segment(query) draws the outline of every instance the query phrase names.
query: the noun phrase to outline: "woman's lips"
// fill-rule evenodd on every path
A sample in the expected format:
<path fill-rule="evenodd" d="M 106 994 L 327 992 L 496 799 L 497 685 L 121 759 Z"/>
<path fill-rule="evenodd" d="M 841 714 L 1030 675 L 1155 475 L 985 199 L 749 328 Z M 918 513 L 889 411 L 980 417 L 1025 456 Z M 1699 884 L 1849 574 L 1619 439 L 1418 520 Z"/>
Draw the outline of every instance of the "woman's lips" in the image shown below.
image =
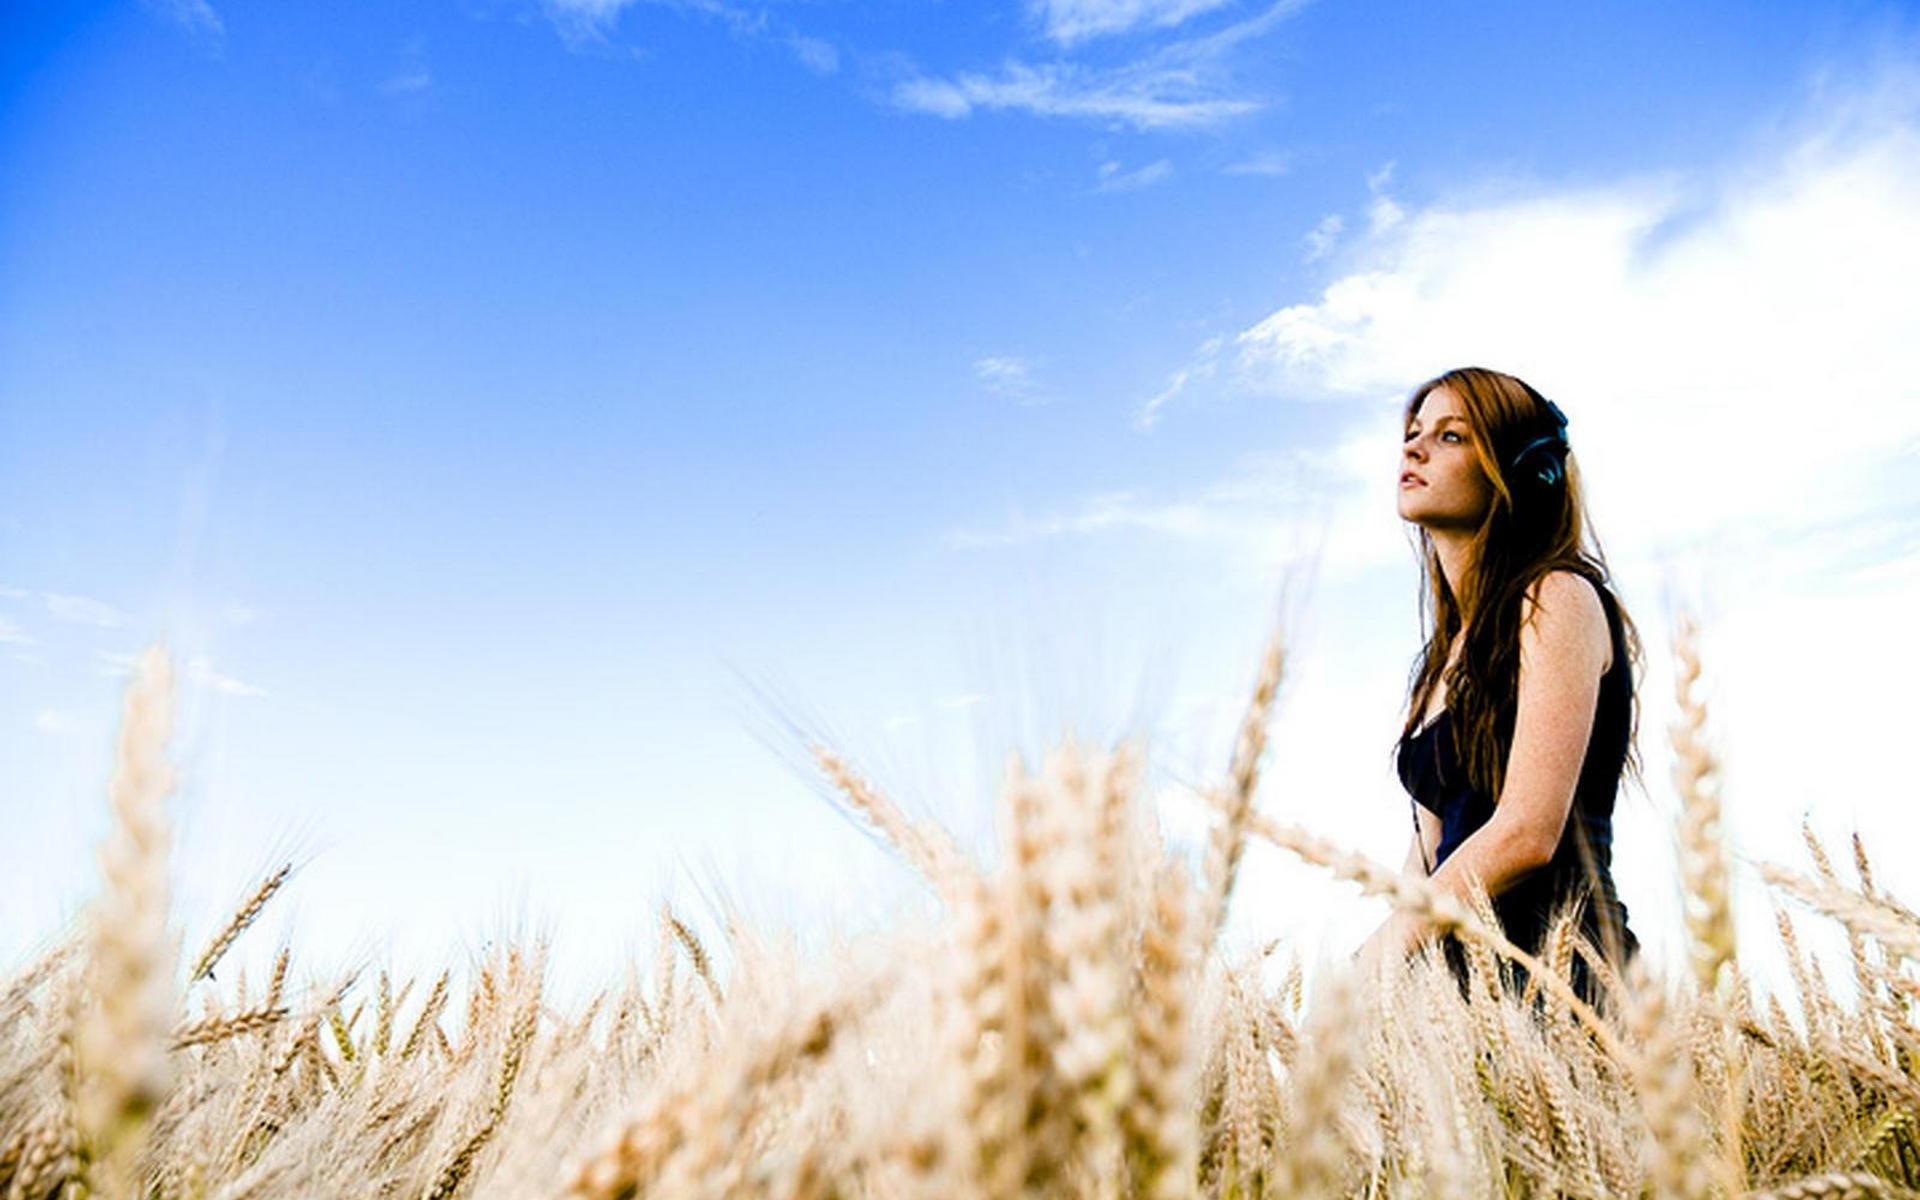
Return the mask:
<path fill-rule="evenodd" d="M 1402 487 L 1416 484 L 1424 486 L 1426 482 L 1418 476 L 1411 472 L 1404 472 L 1400 478 L 1400 484 Z"/>

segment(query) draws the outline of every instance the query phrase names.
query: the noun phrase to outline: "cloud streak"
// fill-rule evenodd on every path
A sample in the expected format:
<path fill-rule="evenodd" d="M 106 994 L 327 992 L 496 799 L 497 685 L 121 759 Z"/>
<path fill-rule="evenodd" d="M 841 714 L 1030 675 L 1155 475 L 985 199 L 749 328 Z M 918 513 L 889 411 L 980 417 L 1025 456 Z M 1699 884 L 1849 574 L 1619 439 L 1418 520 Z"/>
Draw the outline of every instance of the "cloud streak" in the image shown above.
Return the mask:
<path fill-rule="evenodd" d="M 1199 15 L 1228 5 L 1234 0 L 1030 0 L 1028 10 L 1041 24 L 1047 37 L 1063 45 L 1071 45 L 1091 38 L 1129 33 L 1137 30 L 1171 28 Z"/>
<path fill-rule="evenodd" d="M 1027 405 L 1046 403 L 1053 397 L 1033 376 L 1035 363 L 1025 357 L 997 355 L 982 357 L 973 363 L 975 379 L 988 390 Z"/>
<path fill-rule="evenodd" d="M 145 8 L 184 29 L 194 38 L 218 49 L 224 42 L 225 32 L 223 19 L 207 0 L 143 0 Z"/>
<path fill-rule="evenodd" d="M 1228 62 L 1237 47 L 1267 32 L 1306 6 L 1306 0 L 1279 0 L 1257 14 L 1212 33 L 1176 41 L 1119 67 L 1095 68 L 1070 60 L 1033 64 L 1011 57 L 994 72 L 964 72 L 944 77 L 915 75 L 894 85 L 891 101 L 903 110 L 957 120 L 982 112 L 1013 112 L 1042 117 L 1093 120 L 1148 130 L 1183 130 L 1209 128 L 1261 109 L 1263 101 L 1235 93 Z M 1173 12 L 1179 4 L 1145 2 L 1134 12 Z M 1135 17 L 1125 17 L 1128 29 L 1141 22 Z M 1073 6 L 1091 12 L 1096 5 Z"/>
<path fill-rule="evenodd" d="M 1035 66 L 1009 61 L 997 75 L 964 73 L 949 79 L 913 78 L 896 85 L 891 97 L 896 107 L 953 120 L 967 117 L 978 111 L 1014 111 L 1038 116 L 1093 119 L 1117 122 L 1145 130 L 1201 128 L 1259 109 L 1253 100 L 1199 97 L 1190 80 L 1175 73 L 1130 72 L 1119 74 L 1093 72 L 1068 63 Z"/>
<path fill-rule="evenodd" d="M 126 614 L 106 603 L 83 596 L 48 592 L 41 595 L 48 616 L 57 621 L 103 628 L 120 628 L 128 622 Z"/>
<path fill-rule="evenodd" d="M 1119 163 L 1113 161 L 1103 162 L 1098 169 L 1098 182 L 1096 190 L 1103 192 L 1120 192 L 1144 189 L 1166 180 L 1173 175 L 1173 166 L 1170 160 L 1163 158 L 1131 171 L 1123 170 Z"/>

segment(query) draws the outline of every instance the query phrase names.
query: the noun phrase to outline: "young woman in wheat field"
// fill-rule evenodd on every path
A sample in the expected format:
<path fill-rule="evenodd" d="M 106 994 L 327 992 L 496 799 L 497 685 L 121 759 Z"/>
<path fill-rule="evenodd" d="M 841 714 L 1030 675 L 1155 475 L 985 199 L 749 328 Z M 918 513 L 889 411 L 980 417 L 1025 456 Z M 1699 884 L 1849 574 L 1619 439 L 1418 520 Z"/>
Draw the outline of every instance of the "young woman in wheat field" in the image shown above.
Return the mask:
<path fill-rule="evenodd" d="M 1478 880 L 1511 942 L 1538 955 L 1562 909 L 1577 913 L 1575 929 L 1618 968 L 1639 949 L 1611 880 L 1612 813 L 1623 769 L 1635 769 L 1634 626 L 1610 588 L 1603 556 L 1591 537 L 1561 410 L 1515 376 L 1470 366 L 1448 372 L 1416 387 L 1405 406 L 1398 511 L 1417 533 L 1427 640 L 1415 662 L 1396 766 L 1413 803 L 1414 833 L 1405 868 L 1466 899 Z M 1428 926 L 1398 914 L 1378 930 L 1361 954 L 1406 954 L 1420 946 Z M 1573 956 L 1570 980 L 1583 997 L 1593 998 L 1593 980 L 1582 956 Z M 1447 938 L 1446 955 L 1458 974 L 1466 971 L 1460 945 Z"/>

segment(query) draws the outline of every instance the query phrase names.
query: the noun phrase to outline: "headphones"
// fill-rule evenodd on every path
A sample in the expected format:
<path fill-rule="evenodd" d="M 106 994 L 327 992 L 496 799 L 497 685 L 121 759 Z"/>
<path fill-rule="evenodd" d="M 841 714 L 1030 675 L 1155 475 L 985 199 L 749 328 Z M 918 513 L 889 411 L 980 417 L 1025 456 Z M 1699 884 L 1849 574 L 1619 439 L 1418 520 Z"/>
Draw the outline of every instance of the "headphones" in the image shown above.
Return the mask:
<path fill-rule="evenodd" d="M 1528 386 L 1527 391 L 1547 409 L 1555 424 L 1554 432 L 1534 439 L 1521 448 L 1503 468 L 1508 477 L 1518 484 L 1536 484 L 1544 488 L 1560 485 L 1566 478 L 1565 460 L 1570 448 L 1565 433 L 1569 420 L 1558 406 Z"/>

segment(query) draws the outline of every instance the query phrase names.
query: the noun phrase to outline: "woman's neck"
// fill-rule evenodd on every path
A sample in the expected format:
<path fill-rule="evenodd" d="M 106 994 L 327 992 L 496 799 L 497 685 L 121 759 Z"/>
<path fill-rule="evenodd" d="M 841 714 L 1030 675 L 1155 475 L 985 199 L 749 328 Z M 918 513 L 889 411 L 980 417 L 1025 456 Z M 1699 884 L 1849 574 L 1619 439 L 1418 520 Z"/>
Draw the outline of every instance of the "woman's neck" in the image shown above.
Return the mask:
<path fill-rule="evenodd" d="M 1441 566 L 1442 573 L 1449 591 L 1464 614 L 1466 592 L 1463 585 L 1471 569 L 1472 533 L 1445 528 L 1435 529 L 1430 528 L 1428 532 Z"/>

